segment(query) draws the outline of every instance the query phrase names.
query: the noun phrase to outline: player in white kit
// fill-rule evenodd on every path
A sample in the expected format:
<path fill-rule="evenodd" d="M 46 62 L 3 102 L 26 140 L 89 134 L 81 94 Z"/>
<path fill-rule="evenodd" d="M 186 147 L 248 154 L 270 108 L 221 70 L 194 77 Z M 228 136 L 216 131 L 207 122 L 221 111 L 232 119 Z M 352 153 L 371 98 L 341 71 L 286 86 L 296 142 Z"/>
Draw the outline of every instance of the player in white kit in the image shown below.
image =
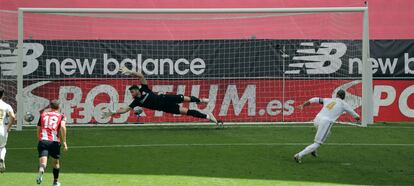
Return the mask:
<path fill-rule="evenodd" d="M 5 161 L 6 149 L 5 147 L 7 142 L 8 132 L 10 131 L 11 127 L 15 120 L 15 115 L 11 106 L 3 101 L 2 99 L 4 94 L 4 89 L 0 88 L 0 171 L 2 174 L 5 170 Z"/>
<path fill-rule="evenodd" d="M 344 101 L 345 97 L 345 91 L 339 90 L 336 95 L 336 98 L 312 98 L 303 104 L 299 106 L 300 111 L 306 106 L 310 105 L 312 103 L 318 103 L 323 104 L 323 108 L 320 111 L 316 116 L 314 120 L 314 124 L 317 129 L 317 132 L 315 136 L 314 143 L 308 146 L 300 152 L 294 155 L 294 160 L 299 163 L 301 163 L 301 158 L 306 155 L 310 153 L 315 157 L 317 157 L 316 149 L 321 146 L 326 140 L 330 133 L 330 130 L 333 124 L 339 116 L 346 112 L 352 115 L 355 120 L 360 120 L 360 116 Z"/>

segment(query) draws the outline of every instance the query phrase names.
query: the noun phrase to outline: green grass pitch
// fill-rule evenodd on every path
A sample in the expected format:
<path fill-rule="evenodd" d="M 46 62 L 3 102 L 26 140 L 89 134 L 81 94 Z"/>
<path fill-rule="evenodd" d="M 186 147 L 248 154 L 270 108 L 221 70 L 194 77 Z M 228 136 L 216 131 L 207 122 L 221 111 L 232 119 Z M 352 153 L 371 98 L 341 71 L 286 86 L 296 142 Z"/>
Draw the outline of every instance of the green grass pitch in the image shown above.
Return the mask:
<path fill-rule="evenodd" d="M 115 185 L 255 185 L 340 185 L 344 184 L 395 185 L 414 185 L 414 124 L 377 124 L 367 128 L 338 125 L 334 126 L 326 144 L 319 149 L 319 158 L 308 156 L 304 158 L 302 164 L 298 164 L 293 161 L 292 156 L 314 140 L 315 129 L 310 125 L 291 125 L 231 126 L 221 129 L 216 129 L 212 126 L 148 127 L 134 127 L 68 128 L 68 139 L 69 151 L 62 155 L 60 182 L 64 185 Z M 8 171 L 0 176 L 0 185 L 9 186 L 18 186 L 35 185 L 37 167 L 36 134 L 32 127 L 19 132 L 12 131 L 9 136 L 6 164 Z M 51 166 L 48 166 L 43 185 L 52 185 Z"/>

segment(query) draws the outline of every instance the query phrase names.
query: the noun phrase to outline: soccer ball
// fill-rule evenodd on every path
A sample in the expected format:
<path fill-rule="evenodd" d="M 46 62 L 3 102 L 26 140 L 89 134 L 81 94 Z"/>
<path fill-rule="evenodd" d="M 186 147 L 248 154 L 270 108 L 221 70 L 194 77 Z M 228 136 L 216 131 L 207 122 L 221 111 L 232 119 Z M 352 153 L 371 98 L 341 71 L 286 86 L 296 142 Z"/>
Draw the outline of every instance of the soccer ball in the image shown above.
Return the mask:
<path fill-rule="evenodd" d="M 25 117 L 24 115 L 24 120 L 27 122 L 32 122 L 34 119 L 34 115 L 30 112 L 26 112 Z"/>

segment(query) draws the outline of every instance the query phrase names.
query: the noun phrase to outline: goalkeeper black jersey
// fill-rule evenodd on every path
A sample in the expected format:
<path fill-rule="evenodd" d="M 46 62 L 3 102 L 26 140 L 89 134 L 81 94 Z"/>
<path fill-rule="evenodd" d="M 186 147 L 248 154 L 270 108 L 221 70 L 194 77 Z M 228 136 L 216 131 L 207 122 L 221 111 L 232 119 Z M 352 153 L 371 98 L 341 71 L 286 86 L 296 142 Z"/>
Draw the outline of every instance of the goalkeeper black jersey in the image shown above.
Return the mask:
<path fill-rule="evenodd" d="M 156 94 L 150 89 L 149 89 L 148 85 L 142 85 L 140 89 L 139 90 L 141 94 L 141 96 L 137 97 L 135 97 L 133 101 L 129 106 L 131 108 L 138 106 L 142 107 L 156 110 L 160 110 L 162 107 L 162 100 L 160 96 Z"/>

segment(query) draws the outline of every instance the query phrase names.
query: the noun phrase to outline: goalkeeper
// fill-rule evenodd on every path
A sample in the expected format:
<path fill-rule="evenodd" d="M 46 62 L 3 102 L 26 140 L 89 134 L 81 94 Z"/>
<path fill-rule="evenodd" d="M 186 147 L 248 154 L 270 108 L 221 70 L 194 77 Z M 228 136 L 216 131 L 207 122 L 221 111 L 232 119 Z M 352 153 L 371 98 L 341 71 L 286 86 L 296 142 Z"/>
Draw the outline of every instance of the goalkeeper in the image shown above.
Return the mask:
<path fill-rule="evenodd" d="M 200 112 L 196 110 L 192 110 L 181 106 L 177 104 L 185 102 L 205 103 L 208 103 L 209 100 L 205 98 L 201 99 L 193 96 L 176 95 L 158 94 L 154 93 L 148 86 L 147 80 L 145 78 L 142 73 L 133 71 L 124 66 L 120 68 L 120 72 L 125 75 L 132 75 L 137 77 L 140 80 L 141 88 L 136 85 L 132 85 L 129 90 L 134 100 L 132 102 L 129 106 L 125 108 L 121 108 L 116 111 L 103 111 L 103 118 L 110 117 L 115 114 L 122 114 L 130 111 L 134 108 L 138 106 L 154 110 L 157 110 L 169 113 L 175 114 L 179 114 L 191 116 L 199 118 L 207 119 L 216 124 L 219 123 L 213 115 L 212 113 L 206 114 Z"/>

